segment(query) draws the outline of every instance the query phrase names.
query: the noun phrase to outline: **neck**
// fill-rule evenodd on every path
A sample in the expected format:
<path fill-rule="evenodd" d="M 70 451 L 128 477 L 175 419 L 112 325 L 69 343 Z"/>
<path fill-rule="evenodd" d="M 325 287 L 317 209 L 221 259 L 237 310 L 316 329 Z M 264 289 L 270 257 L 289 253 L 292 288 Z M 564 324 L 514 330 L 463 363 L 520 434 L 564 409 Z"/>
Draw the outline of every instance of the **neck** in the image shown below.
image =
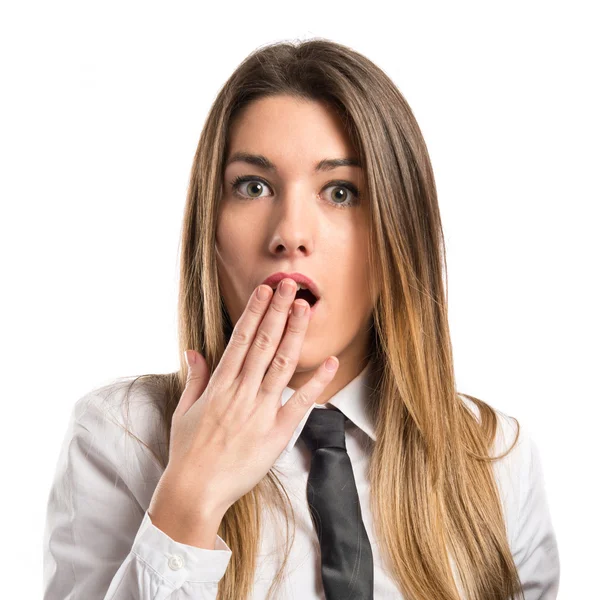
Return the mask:
<path fill-rule="evenodd" d="M 339 367 L 333 379 L 326 387 L 317 399 L 316 403 L 322 405 L 326 403 L 331 398 L 358 376 L 367 365 L 370 358 L 364 350 L 359 355 L 353 355 L 352 347 L 348 347 L 341 353 L 336 355 L 339 361 Z M 304 368 L 298 368 L 288 383 L 288 387 L 294 390 L 298 389 L 307 383 L 313 376 L 320 365 L 320 362 L 315 366 Z"/>

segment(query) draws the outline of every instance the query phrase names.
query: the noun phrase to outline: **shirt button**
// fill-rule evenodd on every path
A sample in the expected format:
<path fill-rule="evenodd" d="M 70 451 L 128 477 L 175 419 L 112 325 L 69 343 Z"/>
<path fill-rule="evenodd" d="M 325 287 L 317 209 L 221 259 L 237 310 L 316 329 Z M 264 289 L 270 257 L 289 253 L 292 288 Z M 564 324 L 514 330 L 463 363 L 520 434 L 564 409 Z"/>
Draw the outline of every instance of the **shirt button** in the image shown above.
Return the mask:
<path fill-rule="evenodd" d="M 183 558 L 179 555 L 174 555 L 169 558 L 168 562 L 168 566 L 173 570 L 178 570 L 183 567 L 184 563 Z"/>

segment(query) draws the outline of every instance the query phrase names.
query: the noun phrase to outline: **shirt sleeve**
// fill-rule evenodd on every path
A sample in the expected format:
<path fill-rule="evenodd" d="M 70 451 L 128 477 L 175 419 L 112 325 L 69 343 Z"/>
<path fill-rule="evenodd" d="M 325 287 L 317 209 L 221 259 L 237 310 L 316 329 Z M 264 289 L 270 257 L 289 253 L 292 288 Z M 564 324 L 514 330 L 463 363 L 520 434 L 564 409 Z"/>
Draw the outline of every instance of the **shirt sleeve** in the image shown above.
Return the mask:
<path fill-rule="evenodd" d="M 85 397 L 76 404 L 63 441 L 47 504 L 43 551 L 44 565 L 43 578 L 44 600 L 86 599 L 123 600 L 159 600 L 216 599 L 219 581 L 225 574 L 232 552 L 219 535 L 213 550 L 200 548 L 175 541 L 153 524 L 148 513 L 138 500 L 140 483 L 147 480 L 143 461 L 135 459 L 142 454 L 126 451 L 125 433 L 104 416 L 95 403 Z M 78 418 L 85 399 L 85 418 Z M 157 482 L 154 478 L 149 495 Z"/>
<path fill-rule="evenodd" d="M 524 436 L 523 449 L 523 462 L 521 480 L 519 491 L 519 503 L 517 524 L 513 541 L 513 557 L 519 573 L 526 600 L 556 600 L 558 592 L 560 573 L 560 562 L 556 536 L 554 531 L 545 488 L 544 476 L 539 449 L 528 428 L 522 426 L 521 431 Z"/>

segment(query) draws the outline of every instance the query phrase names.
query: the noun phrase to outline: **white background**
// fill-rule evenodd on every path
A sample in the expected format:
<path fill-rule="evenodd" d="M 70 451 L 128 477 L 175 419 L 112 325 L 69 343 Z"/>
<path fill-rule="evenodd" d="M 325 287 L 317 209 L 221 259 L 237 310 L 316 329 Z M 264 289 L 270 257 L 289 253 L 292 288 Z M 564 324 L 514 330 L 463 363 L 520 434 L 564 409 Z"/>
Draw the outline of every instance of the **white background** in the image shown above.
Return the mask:
<path fill-rule="evenodd" d="M 561 556 L 561 600 L 597 597 L 600 528 L 598 514 L 598 338 L 598 241 L 599 161 L 598 20 L 593 15 L 593 2 L 400 2 L 390 3 L 278 2 L 218 3 L 217 10 L 196 3 L 70 2 L 3 3 L 0 15 L 1 106 L 0 115 L 0 254 L 2 262 L 1 352 L 3 417 L 2 556 L 5 597 L 40 598 L 45 505 L 72 404 L 88 391 L 119 376 L 177 370 L 176 305 L 180 228 L 190 167 L 208 107 L 231 72 L 254 48 L 273 41 L 321 36 L 349 45 L 385 69 L 407 99 L 424 133 L 434 167 L 448 250 L 450 315 L 459 391 L 477 396 L 529 425 L 541 451 L 549 500 Z"/>

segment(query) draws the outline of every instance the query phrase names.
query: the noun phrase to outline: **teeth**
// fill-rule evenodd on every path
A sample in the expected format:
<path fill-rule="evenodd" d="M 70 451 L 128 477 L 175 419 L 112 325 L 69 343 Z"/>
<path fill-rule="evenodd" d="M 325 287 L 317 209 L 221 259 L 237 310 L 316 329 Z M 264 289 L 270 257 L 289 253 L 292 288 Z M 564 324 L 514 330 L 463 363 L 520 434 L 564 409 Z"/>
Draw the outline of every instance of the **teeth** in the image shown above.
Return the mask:
<path fill-rule="evenodd" d="M 296 282 L 297 287 L 297 291 L 300 290 L 309 289 L 308 286 L 306 286 L 303 284 Z M 276 290 L 276 287 L 271 288 L 274 290 Z"/>
<path fill-rule="evenodd" d="M 297 290 L 304 289 L 308 289 L 308 287 L 304 285 L 297 282 L 296 281 L 297 286 Z M 276 287 L 275 287 L 271 289 L 276 289 Z"/>

